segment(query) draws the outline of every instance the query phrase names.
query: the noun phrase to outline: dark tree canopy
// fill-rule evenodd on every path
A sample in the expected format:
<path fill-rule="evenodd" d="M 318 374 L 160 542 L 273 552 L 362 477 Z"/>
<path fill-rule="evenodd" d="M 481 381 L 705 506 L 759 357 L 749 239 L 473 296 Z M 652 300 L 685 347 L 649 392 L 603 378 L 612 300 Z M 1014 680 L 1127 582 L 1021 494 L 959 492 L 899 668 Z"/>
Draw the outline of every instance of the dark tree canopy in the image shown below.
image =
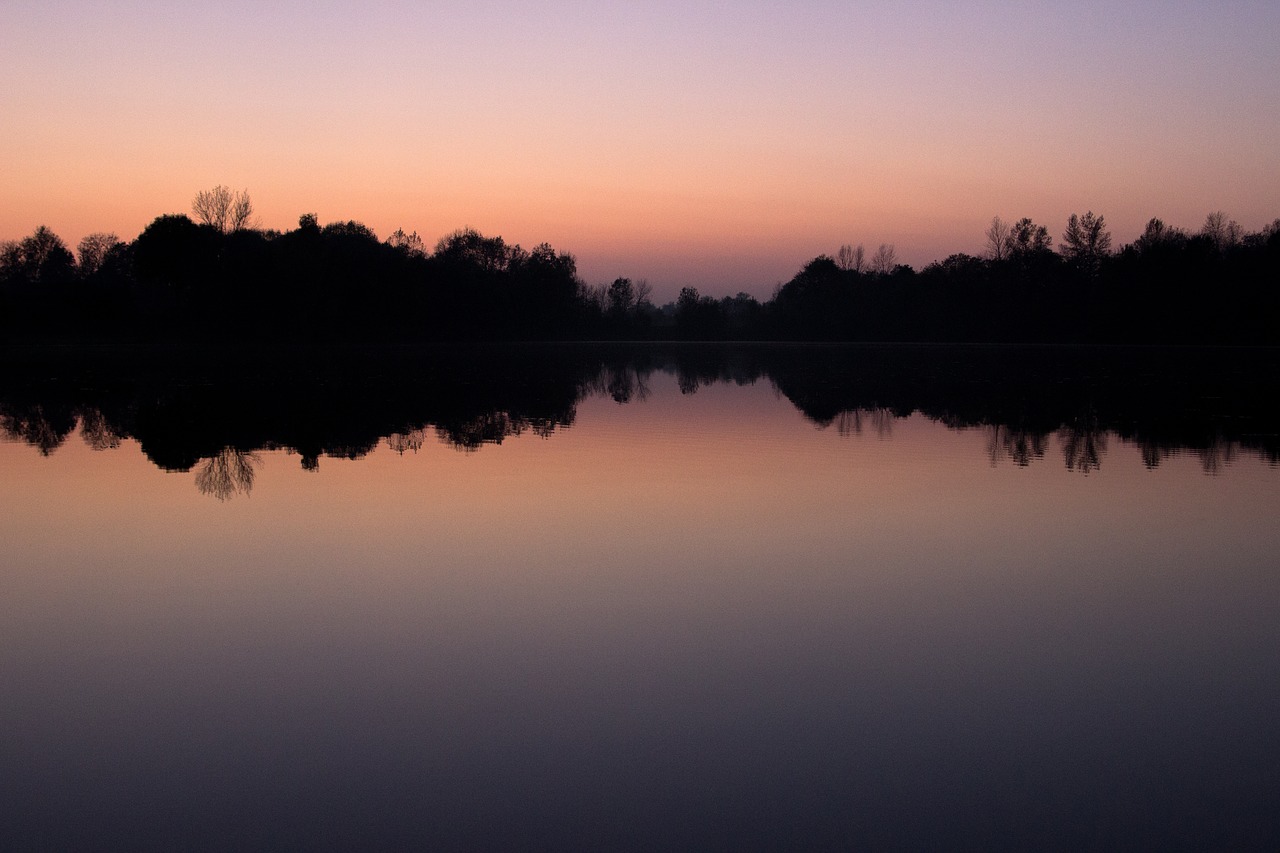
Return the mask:
<path fill-rule="evenodd" d="M 0 248 L 0 277 L 12 286 L 48 286 L 62 283 L 72 279 L 75 269 L 75 259 L 62 240 L 48 228 L 42 225 L 36 228 L 32 235 L 17 241 L 3 244 Z"/>

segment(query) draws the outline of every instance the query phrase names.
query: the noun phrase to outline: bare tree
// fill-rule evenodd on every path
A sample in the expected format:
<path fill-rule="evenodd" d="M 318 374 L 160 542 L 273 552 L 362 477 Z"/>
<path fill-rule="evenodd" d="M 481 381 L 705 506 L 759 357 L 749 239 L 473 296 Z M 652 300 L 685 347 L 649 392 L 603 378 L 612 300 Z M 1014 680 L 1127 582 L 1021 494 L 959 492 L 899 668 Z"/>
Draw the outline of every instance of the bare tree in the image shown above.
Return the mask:
<path fill-rule="evenodd" d="M 865 250 L 862 243 L 854 247 L 849 244 L 842 244 L 835 259 L 841 270 L 860 272 L 865 271 Z"/>
<path fill-rule="evenodd" d="M 1012 227 L 998 216 L 994 216 L 985 234 L 986 241 L 985 246 L 985 254 L 991 261 L 1002 261 L 1010 255 L 1010 239 L 1012 232 Z"/>
<path fill-rule="evenodd" d="M 221 501 L 226 501 L 238 493 L 248 495 L 251 491 L 255 475 L 255 467 L 261 463 L 261 459 L 257 453 L 240 450 L 229 446 L 224 448 L 216 455 L 206 460 L 200 471 L 196 475 L 196 486 L 202 494 L 210 495 Z"/>
<path fill-rule="evenodd" d="M 253 206 L 246 189 L 242 191 L 236 195 L 231 211 L 229 230 L 236 231 L 252 227 Z"/>
<path fill-rule="evenodd" d="M 880 244 L 872 258 L 871 263 L 871 271 L 880 274 L 884 275 L 892 272 L 896 265 L 896 252 L 894 244 Z"/>
<path fill-rule="evenodd" d="M 1219 251 L 1232 247 L 1240 243 L 1243 236 L 1243 229 L 1236 221 L 1228 219 L 1226 214 L 1220 210 L 1207 215 L 1201 235 L 1208 237 Z"/>
<path fill-rule="evenodd" d="M 86 235 L 77 246 L 78 266 L 81 276 L 91 276 L 100 269 L 108 254 L 120 241 L 116 234 L 99 232 Z"/>
<path fill-rule="evenodd" d="M 634 283 L 635 305 L 638 308 L 647 303 L 651 304 L 652 286 L 648 283 L 647 279 L 640 279 Z"/>
<path fill-rule="evenodd" d="M 224 233 L 243 229 L 251 226 L 253 207 L 247 190 L 233 191 L 221 184 L 212 189 L 198 192 L 192 203 L 193 212 L 200 223 L 210 225 Z"/>
<path fill-rule="evenodd" d="M 423 257 L 427 254 L 424 242 L 416 231 L 411 234 L 406 234 L 402 229 L 398 229 L 386 239 L 387 245 L 400 250 L 408 255 L 416 257 Z"/>

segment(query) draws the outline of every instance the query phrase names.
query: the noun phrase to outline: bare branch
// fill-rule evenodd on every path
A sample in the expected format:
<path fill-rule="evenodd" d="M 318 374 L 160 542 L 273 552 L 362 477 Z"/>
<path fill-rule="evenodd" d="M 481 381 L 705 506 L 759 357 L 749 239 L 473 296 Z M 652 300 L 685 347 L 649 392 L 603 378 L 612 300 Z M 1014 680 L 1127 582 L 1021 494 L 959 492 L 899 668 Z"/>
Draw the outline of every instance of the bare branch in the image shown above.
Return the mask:
<path fill-rule="evenodd" d="M 1012 227 L 998 216 L 994 216 L 986 232 L 985 254 L 991 261 L 1002 261 L 1010 254 L 1010 237 L 1012 233 Z"/>
<path fill-rule="evenodd" d="M 883 275 L 891 273 L 896 265 L 896 251 L 893 244 L 880 244 L 871 261 L 871 271 Z"/>
<path fill-rule="evenodd" d="M 93 275 L 102 267 L 107 255 L 120 241 L 115 233 L 98 233 L 87 234 L 77 246 L 78 265 L 80 274 L 87 277 Z"/>
<path fill-rule="evenodd" d="M 211 226 L 224 233 L 250 227 L 253 210 L 252 202 L 247 190 L 233 191 L 221 184 L 209 190 L 204 190 L 197 193 L 192 203 L 193 212 L 198 222 Z"/>

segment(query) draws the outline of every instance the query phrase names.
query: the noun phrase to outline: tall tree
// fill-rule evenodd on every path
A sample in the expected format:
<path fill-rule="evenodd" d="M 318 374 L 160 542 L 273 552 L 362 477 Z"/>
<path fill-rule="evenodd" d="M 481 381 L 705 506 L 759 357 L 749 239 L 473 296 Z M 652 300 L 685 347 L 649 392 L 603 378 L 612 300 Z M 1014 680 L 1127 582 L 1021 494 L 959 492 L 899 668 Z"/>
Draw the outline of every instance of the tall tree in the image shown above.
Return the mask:
<path fill-rule="evenodd" d="M 896 265 L 896 250 L 894 244 L 880 244 L 872 258 L 871 263 L 871 270 L 877 274 L 886 275 L 892 272 Z"/>
<path fill-rule="evenodd" d="M 1024 217 L 1012 225 L 1007 240 L 1008 254 L 1012 257 L 1024 257 L 1051 250 L 1052 240 L 1045 226 L 1035 224 L 1030 218 Z"/>
<path fill-rule="evenodd" d="M 987 258 L 993 261 L 1000 261 L 1008 257 L 1010 250 L 1009 240 L 1012 230 L 1011 226 L 1003 221 L 999 216 L 994 216 L 985 234 L 985 253 Z"/>
<path fill-rule="evenodd" d="M 619 318 L 625 317 L 632 309 L 636 301 L 634 285 L 629 278 L 617 278 L 609 287 L 607 293 L 607 309 L 609 314 Z"/>
<path fill-rule="evenodd" d="M 1090 211 L 1081 217 L 1074 213 L 1070 215 L 1063 237 L 1061 251 L 1066 258 L 1096 271 L 1098 262 L 1110 252 L 1111 244 L 1111 233 L 1106 229 L 1104 217 Z"/>
<path fill-rule="evenodd" d="M 836 258 L 837 265 L 843 270 L 861 273 L 865 270 L 865 249 L 861 243 L 855 247 L 849 244 L 842 244 L 838 252 Z"/>

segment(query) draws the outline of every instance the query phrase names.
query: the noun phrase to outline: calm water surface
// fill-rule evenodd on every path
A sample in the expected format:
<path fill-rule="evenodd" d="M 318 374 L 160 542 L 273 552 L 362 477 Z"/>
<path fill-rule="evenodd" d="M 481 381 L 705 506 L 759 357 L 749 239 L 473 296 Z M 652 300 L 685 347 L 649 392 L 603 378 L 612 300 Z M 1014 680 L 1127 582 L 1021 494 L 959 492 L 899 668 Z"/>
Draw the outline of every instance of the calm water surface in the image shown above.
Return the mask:
<path fill-rule="evenodd" d="M 765 376 L 701 384 L 662 370 L 593 379 L 562 423 L 517 424 L 467 448 L 426 422 L 383 437 L 370 449 L 316 455 L 270 442 L 164 472 L 131 435 L 101 435 L 81 409 L 77 434 L 43 451 L 9 419 L 11 439 L 0 444 L 0 802 L 0 845 L 9 848 L 255 849 L 417 846 L 436 849 L 1131 848 L 1273 848 L 1280 836 L 1280 469 L 1263 453 L 1232 446 L 1154 450 L 1111 431 L 1017 435 L 998 425 L 951 427 L 917 412 L 865 408 L 814 421 Z"/>

